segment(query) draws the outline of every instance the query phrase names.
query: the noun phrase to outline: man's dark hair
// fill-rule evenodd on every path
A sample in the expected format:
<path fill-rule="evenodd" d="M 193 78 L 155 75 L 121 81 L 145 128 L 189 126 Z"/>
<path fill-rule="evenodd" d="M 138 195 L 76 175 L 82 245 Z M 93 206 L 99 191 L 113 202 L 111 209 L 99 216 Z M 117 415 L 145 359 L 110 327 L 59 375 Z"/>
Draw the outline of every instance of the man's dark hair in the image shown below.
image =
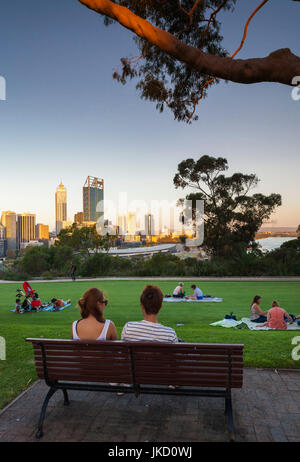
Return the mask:
<path fill-rule="evenodd" d="M 191 285 L 191 288 L 195 290 L 196 289 L 196 285 L 192 284 L 194 285 Z"/>
<path fill-rule="evenodd" d="M 158 286 L 154 285 L 147 285 L 144 289 L 141 295 L 140 300 L 141 303 L 145 310 L 147 314 L 156 314 L 160 311 L 162 304 L 163 298 L 163 294 L 161 290 Z"/>

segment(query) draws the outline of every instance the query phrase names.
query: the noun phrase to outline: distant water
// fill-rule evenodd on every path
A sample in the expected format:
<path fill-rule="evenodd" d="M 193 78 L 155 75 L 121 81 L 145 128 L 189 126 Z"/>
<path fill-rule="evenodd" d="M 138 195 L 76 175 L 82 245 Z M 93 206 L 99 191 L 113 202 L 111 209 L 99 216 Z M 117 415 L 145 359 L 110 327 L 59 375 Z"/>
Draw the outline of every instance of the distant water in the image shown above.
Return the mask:
<path fill-rule="evenodd" d="M 287 241 L 297 239 L 294 237 L 270 237 L 268 238 L 255 240 L 262 246 L 262 250 L 265 250 L 270 251 L 279 248 L 283 243 Z"/>

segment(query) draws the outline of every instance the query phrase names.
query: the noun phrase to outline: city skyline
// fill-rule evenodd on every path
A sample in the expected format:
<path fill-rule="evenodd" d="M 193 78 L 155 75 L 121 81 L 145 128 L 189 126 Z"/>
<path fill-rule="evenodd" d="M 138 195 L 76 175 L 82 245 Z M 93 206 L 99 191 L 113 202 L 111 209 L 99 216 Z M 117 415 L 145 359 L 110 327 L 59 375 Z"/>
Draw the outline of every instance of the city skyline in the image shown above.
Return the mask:
<path fill-rule="evenodd" d="M 118 199 L 114 205 L 117 212 L 119 206 L 121 209 L 114 217 L 113 214 L 108 215 L 104 215 L 104 220 L 110 221 L 115 226 L 119 226 L 124 232 L 125 229 L 135 227 L 137 231 L 142 231 L 150 228 L 152 231 L 155 226 L 155 234 L 164 234 L 164 230 L 171 230 L 178 231 L 180 227 L 176 219 L 177 227 L 174 223 L 175 216 L 173 207 L 175 202 L 170 203 L 170 208 L 169 210 L 167 201 L 154 201 L 155 219 L 151 208 L 151 204 L 144 201 L 146 207 L 148 207 L 146 213 L 141 215 L 138 208 L 134 210 L 130 208 L 133 203 L 143 202 L 143 199 L 132 200 L 125 205 L 130 207 L 124 211 L 124 204 L 122 200 L 128 194 L 125 192 L 119 194 Z M 74 210 L 77 210 L 71 218 L 72 212 L 68 215 L 68 189 L 60 179 L 60 184 L 56 187 L 55 194 L 55 220 L 54 224 L 37 219 L 38 213 L 29 208 L 30 211 L 0 210 L 1 222 L 6 228 L 6 215 L 11 219 L 15 219 L 16 225 L 13 231 L 10 230 L 12 225 L 9 222 L 8 241 L 11 241 L 12 236 L 18 243 L 17 227 L 18 221 L 18 217 L 25 216 L 35 216 L 35 221 L 34 226 L 48 226 L 48 232 L 58 234 L 60 230 L 74 223 L 82 223 L 97 222 L 94 220 L 85 220 L 83 210 L 79 211 L 79 206 L 75 205 Z M 287 224 L 281 225 L 273 224 L 271 220 L 263 224 L 262 228 L 267 229 L 286 228 L 295 229 L 300 225 L 296 223 L 292 225 Z M 88 177 L 83 188 L 82 187 L 83 195 L 82 208 L 84 208 L 84 194 L 85 186 L 89 178 L 99 181 L 97 177 Z M 104 181 L 102 178 L 100 181 L 104 190 Z M 147 217 L 152 217 L 150 222 L 146 223 Z M 130 219 L 134 220 L 134 225 L 129 223 Z M 13 244 L 8 246 L 9 249 L 15 246 Z M 60 222 L 59 231 L 56 225 Z M 57 218 L 65 218 L 61 220 L 57 220 Z M 109 198 L 107 202 L 112 202 Z M 177 215 L 181 213 L 178 210 Z"/>
<path fill-rule="evenodd" d="M 208 98 L 201 102 L 198 109 L 199 121 L 189 125 L 175 122 L 169 110 L 159 115 L 153 104 L 140 100 L 133 82 L 123 87 L 112 79 L 113 70 L 118 68 L 120 57 L 137 54 L 130 33 L 117 25 L 105 29 L 99 17 L 83 8 L 79 3 L 53 1 L 45 6 L 37 0 L 29 0 L 16 11 L 14 4 L 3 5 L 0 21 L 0 40 L 8 45 L 0 50 L 1 72 L 7 83 L 7 101 L 0 101 L 0 151 L 3 159 L 0 177 L 0 210 L 31 211 L 37 214 L 41 223 L 48 223 L 53 230 L 55 223 L 55 209 L 49 205 L 53 194 L 53 187 L 62 177 L 69 194 L 69 219 L 81 210 L 83 173 L 98 172 L 106 179 L 106 197 L 116 202 L 119 191 L 127 192 L 130 200 L 140 199 L 175 200 L 185 196 L 186 191 L 174 190 L 173 179 L 179 162 L 188 157 L 199 158 L 204 154 L 227 157 L 230 167 L 229 173 L 236 171 L 256 173 L 262 181 L 254 192 L 281 193 L 284 202 L 271 219 L 271 226 L 298 226 L 300 220 L 298 174 L 300 163 L 297 142 L 300 103 L 291 98 L 291 88 L 274 84 L 239 85 L 222 83 L 210 90 Z M 295 1 L 287 4 L 274 0 L 270 17 L 268 6 L 254 19 L 240 57 L 264 56 L 274 49 L 289 46 L 296 54 L 300 44 L 296 35 L 298 6 Z M 225 47 L 232 52 L 240 42 L 244 23 L 251 10 L 249 3 L 240 1 L 234 14 L 224 13 L 225 20 L 222 29 Z M 24 178 L 29 179 L 24 188 Z M 284 34 L 278 34 L 278 30 L 284 30 Z"/>

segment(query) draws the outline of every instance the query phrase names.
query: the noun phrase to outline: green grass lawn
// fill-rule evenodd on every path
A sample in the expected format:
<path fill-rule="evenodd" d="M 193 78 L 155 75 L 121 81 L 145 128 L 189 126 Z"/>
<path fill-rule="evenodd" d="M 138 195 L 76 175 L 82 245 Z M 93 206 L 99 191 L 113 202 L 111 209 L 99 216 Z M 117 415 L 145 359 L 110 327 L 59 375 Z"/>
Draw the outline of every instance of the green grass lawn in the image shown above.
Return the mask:
<path fill-rule="evenodd" d="M 104 291 L 109 300 L 105 316 L 115 322 L 119 336 L 126 321 L 141 319 L 139 296 L 146 281 L 127 281 L 73 282 L 65 283 L 38 283 L 32 284 L 44 302 L 56 296 L 56 298 L 72 298 L 72 306 L 61 312 L 46 312 L 18 315 L 8 311 L 14 307 L 16 289 L 21 286 L 17 284 L 0 284 L 0 335 L 6 339 L 7 355 L 6 361 L 0 361 L 0 408 L 9 402 L 36 379 L 33 357 L 32 345 L 24 341 L 26 337 L 70 338 L 72 322 L 80 317 L 77 301 L 87 288 L 95 285 Z M 300 361 L 294 361 L 291 357 L 292 346 L 290 340 L 300 332 L 267 331 L 258 332 L 247 330 L 227 329 L 209 326 L 210 323 L 223 319 L 224 315 L 233 311 L 238 317 L 249 316 L 250 305 L 254 295 L 258 294 L 263 297 L 262 309 L 268 309 L 275 298 L 289 312 L 300 315 L 300 282 L 204 282 L 199 284 L 203 291 L 224 299 L 223 303 L 202 304 L 186 303 L 164 303 L 160 316 L 160 322 L 174 328 L 180 338 L 188 342 L 244 343 L 244 361 L 247 366 L 293 368 L 300 368 Z M 158 284 L 164 293 L 171 293 L 174 286 L 174 281 L 159 281 Z"/>

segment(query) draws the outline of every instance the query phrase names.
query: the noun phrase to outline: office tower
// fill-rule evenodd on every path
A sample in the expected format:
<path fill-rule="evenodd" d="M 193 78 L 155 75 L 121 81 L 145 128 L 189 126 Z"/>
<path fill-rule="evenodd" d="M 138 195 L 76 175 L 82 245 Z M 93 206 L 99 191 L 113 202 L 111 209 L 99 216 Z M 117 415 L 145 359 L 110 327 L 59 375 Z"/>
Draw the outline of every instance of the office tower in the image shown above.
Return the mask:
<path fill-rule="evenodd" d="M 130 236 L 134 236 L 136 233 L 137 228 L 136 223 L 136 214 L 132 212 L 127 215 L 127 234 Z"/>
<path fill-rule="evenodd" d="M 5 225 L 0 224 L 0 257 L 2 258 L 6 256 L 7 247 L 6 232 L 6 228 L 3 226 Z"/>
<path fill-rule="evenodd" d="M 83 187 L 83 222 L 96 222 L 101 216 L 103 216 L 103 212 L 97 211 L 97 207 L 98 203 L 104 199 L 104 180 L 92 176 L 88 176 L 86 181 Z"/>
<path fill-rule="evenodd" d="M 3 212 L 2 213 L 1 219 L 1 223 L 6 229 L 6 230 L 7 249 L 12 250 L 16 250 L 17 246 L 17 228 L 16 217 L 16 213 L 11 211 L 5 211 Z"/>
<path fill-rule="evenodd" d="M 175 211 L 174 207 L 171 206 L 170 209 L 170 227 L 169 225 L 170 230 L 170 234 L 174 233 L 175 229 Z"/>
<path fill-rule="evenodd" d="M 118 234 L 121 235 L 126 235 L 127 231 L 127 219 L 126 215 L 118 215 L 118 224 L 117 222 L 118 230 Z"/>
<path fill-rule="evenodd" d="M 55 195 L 55 201 L 56 223 L 56 235 L 58 235 L 62 228 L 63 224 L 63 222 L 67 221 L 67 191 L 63 184 L 62 185 L 62 181 L 58 187 L 57 187 Z"/>
<path fill-rule="evenodd" d="M 83 212 L 79 212 L 75 214 L 74 217 L 74 222 L 78 224 L 79 224 L 83 223 L 84 219 Z"/>
<path fill-rule="evenodd" d="M 154 217 L 152 214 L 148 214 L 146 215 L 145 216 L 145 235 L 147 236 L 151 236 L 155 235 L 154 221 Z"/>
<path fill-rule="evenodd" d="M 17 234 L 18 248 L 20 248 L 21 244 L 21 243 L 28 242 L 32 240 L 35 240 L 35 226 L 36 214 L 24 213 L 22 214 L 18 214 L 17 217 Z"/>
<path fill-rule="evenodd" d="M 47 225 L 41 224 L 37 224 L 36 227 L 36 239 L 41 240 L 49 240 L 49 226 Z"/>

